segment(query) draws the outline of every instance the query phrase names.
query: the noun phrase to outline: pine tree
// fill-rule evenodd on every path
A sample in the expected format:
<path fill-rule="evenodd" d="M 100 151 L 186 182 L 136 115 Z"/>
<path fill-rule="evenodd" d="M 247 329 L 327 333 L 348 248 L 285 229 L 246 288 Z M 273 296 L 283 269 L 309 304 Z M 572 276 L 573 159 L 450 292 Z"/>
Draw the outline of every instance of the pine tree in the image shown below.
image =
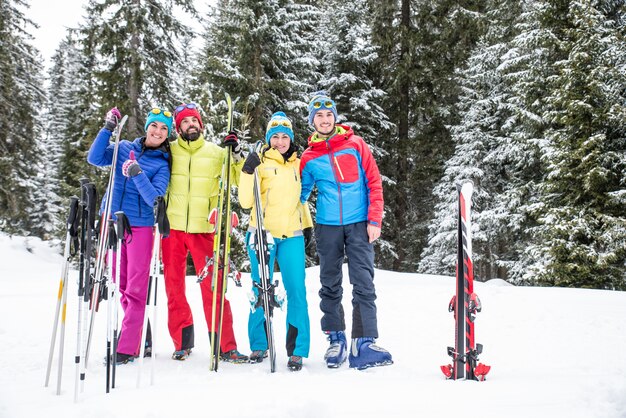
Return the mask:
<path fill-rule="evenodd" d="M 385 216 L 385 238 L 396 244 L 396 259 L 388 259 L 383 267 L 401 271 L 414 270 L 421 252 L 426 243 L 428 221 L 432 215 L 435 203 L 432 191 L 436 182 L 443 174 L 443 164 L 452 153 L 453 148 L 448 127 L 458 122 L 453 107 L 458 99 L 459 90 L 454 74 L 457 68 L 462 67 L 480 33 L 481 13 L 484 8 L 483 2 L 467 1 L 448 1 L 430 2 L 406 0 L 371 1 L 373 32 L 373 42 L 378 48 L 376 85 L 387 93 L 384 105 L 390 119 L 397 127 L 397 131 L 380 145 L 390 154 L 381 162 L 381 170 L 389 179 L 384 195 L 393 204 Z"/>
<path fill-rule="evenodd" d="M 542 22 L 558 39 L 554 64 L 555 74 L 547 80 L 548 90 L 546 95 L 543 117 L 548 124 L 542 154 L 545 171 L 544 181 L 540 184 L 541 204 L 533 214 L 538 219 L 537 238 L 530 250 L 539 258 L 530 274 L 536 273 L 539 284 L 610 289 L 626 289 L 624 266 L 626 262 L 626 223 L 624 216 L 626 186 L 624 181 L 626 170 L 626 114 L 624 86 L 626 82 L 626 48 L 623 41 L 625 2 L 594 2 L 587 0 L 576 0 L 561 8 L 547 2 L 542 10 Z"/>
<path fill-rule="evenodd" d="M 518 33 L 515 23 L 521 12 L 519 2 L 508 0 L 496 0 L 489 5 L 485 18 L 489 25 L 484 35 L 473 50 L 466 69 L 460 73 L 461 93 L 457 107 L 461 122 L 451 128 L 452 137 L 456 145 L 454 153 L 445 165 L 445 173 L 433 191 L 437 199 L 435 215 L 430 223 L 428 245 L 423 252 L 418 271 L 434 274 L 454 274 L 456 262 L 457 228 L 457 195 L 454 184 L 468 180 L 473 181 L 475 191 L 473 195 L 473 248 L 476 279 L 485 280 L 497 277 L 506 278 L 508 265 L 516 261 L 517 257 L 513 247 L 521 238 L 520 218 L 507 207 L 512 202 L 503 198 L 516 183 L 515 165 L 511 164 L 523 150 L 509 135 L 516 128 L 517 112 L 512 104 L 512 94 L 506 73 L 510 43 Z"/>
<path fill-rule="evenodd" d="M 353 128 L 356 134 L 364 138 L 378 161 L 388 154 L 381 146 L 396 128 L 390 121 L 382 105 L 386 92 L 376 87 L 371 75 L 375 73 L 377 53 L 376 48 L 372 43 L 372 36 L 370 22 L 371 13 L 367 0 L 359 0 L 348 3 L 341 1 L 332 1 L 325 4 L 326 17 L 322 20 L 329 23 L 325 30 L 325 39 L 319 43 L 320 49 L 318 54 L 321 58 L 322 78 L 319 83 L 319 87 L 328 93 L 337 104 L 340 123 L 345 123 Z M 391 259 L 395 253 L 394 244 L 386 239 L 384 235 L 376 241 L 377 255 L 376 265 L 382 259 Z M 390 212 L 390 201 L 386 199 L 386 212 Z M 384 232 L 388 222 L 384 221 Z M 388 180 L 385 175 L 382 180 Z"/>
<path fill-rule="evenodd" d="M 174 14 L 175 8 L 189 14 L 196 14 L 191 0 L 175 0 L 171 1 L 153 0 L 148 1 L 136 0 L 115 1 L 111 0 L 90 0 L 85 10 L 90 20 L 81 26 L 81 31 L 84 53 L 98 58 L 93 70 L 92 76 L 97 86 L 97 104 L 102 114 L 115 105 L 125 114 L 129 115 L 127 126 L 128 136 L 132 138 L 143 135 L 143 126 L 146 113 L 151 106 L 175 103 L 178 95 L 172 82 L 172 69 L 179 67 L 181 55 L 176 41 L 190 35 L 190 31 Z"/>
<path fill-rule="evenodd" d="M 46 129 L 50 147 L 56 150 L 54 157 L 55 177 L 58 182 L 56 188 L 59 198 L 60 209 L 57 220 L 60 235 L 64 234 L 66 211 L 70 196 L 80 194 L 79 179 L 84 177 L 96 181 L 100 176 L 97 168 L 88 164 L 86 158 L 88 149 L 96 134 L 103 124 L 102 116 L 93 105 L 96 99 L 95 94 L 94 81 L 91 77 L 92 57 L 84 55 L 74 30 L 68 30 L 66 36 L 60 43 L 51 60 L 52 64 L 49 70 L 47 121 Z M 101 191 L 103 187 L 100 183 L 97 191 Z"/>
<path fill-rule="evenodd" d="M 37 50 L 30 44 L 32 37 L 28 31 L 36 25 L 25 16 L 24 10 L 30 6 L 25 0 L 3 0 L 0 4 L 0 173 L 2 173 L 2 183 L 0 187 L 0 228 L 6 232 L 27 235 L 33 232 L 41 235 L 42 231 L 34 223 L 33 211 L 39 210 L 32 205 L 37 187 L 41 185 L 36 180 L 41 159 L 41 149 L 39 143 L 41 132 L 41 123 L 39 119 L 39 111 L 44 101 L 45 96 L 42 90 L 42 72 L 41 59 Z"/>
<path fill-rule="evenodd" d="M 318 78 L 311 47 L 314 24 L 319 18 L 315 7 L 292 1 L 267 0 L 263 1 L 237 0 L 233 1 L 220 1 L 203 37 L 207 40 L 198 58 L 194 74 L 194 94 L 207 109 L 210 123 L 217 127 L 225 126 L 222 119 L 223 107 L 215 108 L 221 99 L 222 91 L 228 92 L 239 101 L 238 111 L 241 122 L 239 126 L 247 129 L 247 134 L 252 140 L 263 139 L 267 121 L 273 112 L 283 109 L 294 122 L 296 141 L 304 146 L 305 141 L 298 139 L 305 137 L 306 131 L 302 123 L 306 110 L 306 96 L 314 89 L 313 84 Z"/>

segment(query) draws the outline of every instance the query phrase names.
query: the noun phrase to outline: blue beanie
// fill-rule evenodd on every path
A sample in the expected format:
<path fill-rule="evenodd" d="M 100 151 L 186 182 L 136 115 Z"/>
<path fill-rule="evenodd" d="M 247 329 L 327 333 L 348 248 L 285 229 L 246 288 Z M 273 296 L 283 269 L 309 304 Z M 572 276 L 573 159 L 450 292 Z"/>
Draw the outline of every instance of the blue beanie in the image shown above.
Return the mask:
<path fill-rule="evenodd" d="M 268 123 L 265 137 L 267 144 L 270 144 L 270 138 L 275 134 L 279 133 L 283 133 L 287 134 L 293 143 L 294 135 L 291 122 L 284 112 L 278 112 L 274 113 Z"/>
<path fill-rule="evenodd" d="M 313 122 L 316 112 L 323 109 L 330 110 L 333 114 L 336 122 L 338 117 L 335 102 L 327 95 L 325 91 L 319 91 L 315 93 L 314 92 L 312 100 L 309 103 L 307 108 L 309 113 L 308 118 L 309 125 L 313 126 Z"/>
<path fill-rule="evenodd" d="M 173 119 L 171 112 L 157 108 L 153 108 L 148 114 L 146 119 L 146 123 L 144 129 L 146 132 L 151 122 L 160 122 L 164 123 L 167 127 L 168 131 L 168 137 L 172 133 L 172 129 Z"/>

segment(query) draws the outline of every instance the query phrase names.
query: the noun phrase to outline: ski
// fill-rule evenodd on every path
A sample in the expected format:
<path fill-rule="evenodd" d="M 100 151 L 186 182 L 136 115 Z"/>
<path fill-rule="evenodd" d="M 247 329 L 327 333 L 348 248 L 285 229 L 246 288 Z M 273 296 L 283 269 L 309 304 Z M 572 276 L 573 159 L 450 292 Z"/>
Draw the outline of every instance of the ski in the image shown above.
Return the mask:
<path fill-rule="evenodd" d="M 224 158 L 220 180 L 220 190 L 216 210 L 209 215 L 209 222 L 213 224 L 215 229 L 213 252 L 213 259 L 207 262 L 206 269 L 212 264 L 212 271 L 211 286 L 213 294 L 212 304 L 211 335 L 210 370 L 217 371 L 220 357 L 220 349 L 224 307 L 224 302 L 228 278 L 230 274 L 230 244 L 233 225 L 231 205 L 231 165 L 232 151 L 229 147 Z M 233 108 L 230 95 L 225 93 L 228 108 L 227 127 L 227 133 L 233 129 Z M 218 305 L 220 309 L 219 319 L 216 318 Z"/>
<path fill-rule="evenodd" d="M 256 224 L 256 229 L 255 234 L 251 236 L 249 244 L 255 252 L 257 259 L 260 283 L 253 281 L 253 284 L 257 290 L 258 295 L 252 306 L 253 311 L 261 306 L 264 310 L 265 326 L 269 354 L 271 374 L 275 372 L 276 355 L 272 321 L 273 317 L 273 308 L 282 306 L 277 301 L 275 295 L 275 290 L 279 283 L 277 279 L 273 284 L 270 278 L 270 252 L 274 242 L 270 232 L 265 230 L 264 225 L 259 174 L 256 168 L 254 174 L 254 205 Z M 253 152 L 261 153 L 264 143 L 259 140 Z"/>
<path fill-rule="evenodd" d="M 462 379 L 484 381 L 491 367 L 478 362 L 478 356 L 482 353 L 483 345 L 475 343 L 474 328 L 474 323 L 477 313 L 481 311 L 482 306 L 478 296 L 474 293 L 473 286 L 474 277 L 473 272 L 471 224 L 471 199 L 473 191 L 473 183 L 469 181 L 456 185 L 458 197 L 457 238 L 456 292 L 448 306 L 448 310 L 454 313 L 455 325 L 455 347 L 447 347 L 447 353 L 453 360 L 452 364 L 444 365 L 440 367 L 447 379 L 457 380 Z"/>

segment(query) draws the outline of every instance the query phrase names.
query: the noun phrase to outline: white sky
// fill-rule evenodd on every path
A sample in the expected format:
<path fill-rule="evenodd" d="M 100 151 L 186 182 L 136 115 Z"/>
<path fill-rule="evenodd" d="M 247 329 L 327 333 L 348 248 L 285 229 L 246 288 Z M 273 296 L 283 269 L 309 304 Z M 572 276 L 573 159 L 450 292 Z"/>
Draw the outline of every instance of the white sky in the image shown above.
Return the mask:
<path fill-rule="evenodd" d="M 48 67 L 50 59 L 54 53 L 60 42 L 65 37 L 67 28 L 75 28 L 81 22 L 87 0 L 64 0 L 60 1 L 46 0 L 28 0 L 30 4 L 30 9 L 25 11 L 26 15 L 39 26 L 38 30 L 29 28 L 29 32 L 34 36 L 33 45 L 38 48 L 45 60 L 45 66 Z M 208 4 L 212 4 L 215 0 L 195 0 L 194 2 L 200 14 L 205 15 Z"/>
<path fill-rule="evenodd" d="M 66 33 L 66 29 L 72 27 L 76 27 L 80 21 L 83 13 L 83 4 L 86 4 L 86 0 L 64 0 L 62 2 L 54 2 L 50 0 L 29 0 L 30 5 L 30 9 L 26 11 L 26 15 L 32 20 L 39 25 L 39 29 L 28 30 L 35 38 L 32 44 L 37 47 L 46 61 L 47 67 L 51 57 Z"/>

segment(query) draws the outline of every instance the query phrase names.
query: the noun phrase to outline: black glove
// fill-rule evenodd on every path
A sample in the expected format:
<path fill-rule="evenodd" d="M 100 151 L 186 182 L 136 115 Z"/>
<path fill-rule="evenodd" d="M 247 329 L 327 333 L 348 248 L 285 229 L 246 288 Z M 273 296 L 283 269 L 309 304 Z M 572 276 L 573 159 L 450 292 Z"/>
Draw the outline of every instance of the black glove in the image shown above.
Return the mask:
<path fill-rule="evenodd" d="M 223 145 L 226 146 L 233 148 L 233 150 L 239 146 L 239 139 L 236 132 L 234 131 L 230 131 L 223 139 Z"/>
<path fill-rule="evenodd" d="M 303 233 L 305 242 L 305 249 L 308 249 L 311 245 L 313 241 L 312 239 L 313 235 L 313 229 L 312 227 L 308 227 L 303 229 Z"/>
<path fill-rule="evenodd" d="M 228 135 L 224 137 L 223 141 L 223 145 L 231 148 L 234 160 L 237 162 L 241 160 L 242 156 L 242 151 L 236 131 L 230 131 Z"/>
<path fill-rule="evenodd" d="M 242 168 L 242 172 L 249 174 L 253 174 L 255 170 L 261 163 L 258 153 L 254 152 L 250 152 L 247 157 Z"/>

